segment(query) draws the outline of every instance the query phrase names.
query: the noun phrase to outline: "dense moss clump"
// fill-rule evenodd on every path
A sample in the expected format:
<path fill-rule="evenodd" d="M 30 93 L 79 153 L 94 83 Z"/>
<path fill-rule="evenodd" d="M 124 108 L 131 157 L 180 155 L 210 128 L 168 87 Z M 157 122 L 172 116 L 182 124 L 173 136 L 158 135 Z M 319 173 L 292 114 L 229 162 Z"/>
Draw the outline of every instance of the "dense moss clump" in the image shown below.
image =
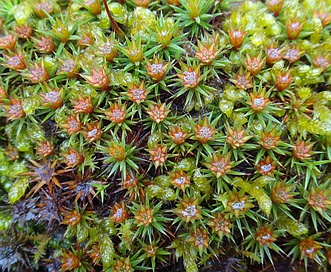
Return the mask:
<path fill-rule="evenodd" d="M 0 271 L 127 271 L 303 271 L 313 268 L 319 271 L 331 271 L 331 59 L 331 0 L 274 0 L 260 1 L 210 0 L 120 0 L 116 1 L 86 0 L 1 0 L 0 8 Z"/>

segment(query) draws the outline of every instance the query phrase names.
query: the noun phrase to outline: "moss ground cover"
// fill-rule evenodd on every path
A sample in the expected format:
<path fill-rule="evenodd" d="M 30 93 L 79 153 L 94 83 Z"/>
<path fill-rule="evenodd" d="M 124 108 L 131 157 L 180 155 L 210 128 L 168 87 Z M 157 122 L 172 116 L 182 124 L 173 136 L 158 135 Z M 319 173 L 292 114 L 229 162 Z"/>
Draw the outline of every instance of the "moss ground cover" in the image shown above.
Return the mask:
<path fill-rule="evenodd" d="M 269 0 L 265 1 L 207 0 L 124 0 L 112 1 L 90 0 L 1 0 L 0 8 L 0 271 L 306 271 L 313 268 L 319 271 L 331 271 L 331 261 L 331 0 Z"/>

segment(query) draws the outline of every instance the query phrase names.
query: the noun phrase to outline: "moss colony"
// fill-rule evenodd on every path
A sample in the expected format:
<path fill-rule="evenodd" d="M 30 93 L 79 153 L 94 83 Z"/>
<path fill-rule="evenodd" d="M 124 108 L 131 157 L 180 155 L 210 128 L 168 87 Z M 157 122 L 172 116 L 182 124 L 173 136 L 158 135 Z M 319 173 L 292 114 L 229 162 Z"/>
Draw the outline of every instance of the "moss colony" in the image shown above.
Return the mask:
<path fill-rule="evenodd" d="M 203 0 L 134 0 L 124 1 L 78 0 L 1 0 L 0 8 L 0 271 L 185 271 L 303 271 L 313 268 L 320 271 L 330 271 L 331 259 L 331 41 L 331 0 L 269 0 L 265 1 Z"/>

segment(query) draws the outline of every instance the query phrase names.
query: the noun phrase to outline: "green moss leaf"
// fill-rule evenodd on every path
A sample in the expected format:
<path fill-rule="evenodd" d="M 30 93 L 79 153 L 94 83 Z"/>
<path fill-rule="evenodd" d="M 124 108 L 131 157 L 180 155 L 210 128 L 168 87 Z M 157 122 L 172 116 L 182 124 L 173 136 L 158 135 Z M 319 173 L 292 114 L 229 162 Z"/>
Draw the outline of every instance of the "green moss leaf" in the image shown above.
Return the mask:
<path fill-rule="evenodd" d="M 193 158 L 187 158 L 185 159 L 184 159 L 177 163 L 174 167 L 175 170 L 182 170 L 188 172 L 194 169 L 195 167 L 195 159 Z"/>
<path fill-rule="evenodd" d="M 271 211 L 272 206 L 272 202 L 270 198 L 264 191 L 261 187 L 256 184 L 258 184 L 265 185 L 265 181 L 262 179 L 255 180 L 255 184 L 254 185 L 245 181 L 241 179 L 237 179 L 234 181 L 234 185 L 239 187 L 245 191 L 257 200 L 258 204 L 262 211 L 266 213 L 267 216 L 269 216 Z"/>
<path fill-rule="evenodd" d="M 5 160 L 0 160 L 0 176 L 3 177 L 8 176 L 9 174 L 10 165 L 9 161 L 8 161 L 4 159 Z"/>
<path fill-rule="evenodd" d="M 189 243 L 184 240 L 178 239 L 176 239 L 171 245 L 171 247 L 176 249 L 175 255 L 177 260 L 178 259 L 183 256 L 183 263 L 186 270 L 187 271 L 193 272 L 197 272 L 198 268 L 196 263 L 197 259 L 197 252 L 195 249 L 193 244 Z"/>
<path fill-rule="evenodd" d="M 188 112 L 190 112 L 195 106 L 195 100 L 193 99 L 186 101 L 185 107 L 185 111 Z"/>
<path fill-rule="evenodd" d="M 315 104 L 314 109 L 314 116 L 315 118 L 319 118 L 322 122 L 330 122 L 331 111 L 327 106 L 318 104 Z"/>
<path fill-rule="evenodd" d="M 44 65 L 45 69 L 49 72 L 50 75 L 52 75 L 57 71 L 58 67 L 57 59 L 55 58 L 53 58 L 49 56 L 45 56 L 43 60 Z"/>
<path fill-rule="evenodd" d="M 24 162 L 20 161 L 22 162 L 15 161 L 14 163 L 10 164 L 9 165 L 8 177 L 12 178 L 10 179 L 15 179 L 17 177 L 22 173 L 27 172 L 27 169 Z"/>
<path fill-rule="evenodd" d="M 0 175 L 0 182 L 1 186 L 5 191 L 6 192 L 8 193 L 13 183 L 7 178 L 3 176 Z"/>
<path fill-rule="evenodd" d="M 114 222 L 110 221 L 112 220 L 107 219 L 103 219 L 101 222 L 102 229 L 103 233 L 109 235 L 107 236 L 112 236 L 116 234 L 117 231 L 115 227 L 114 226 Z"/>
<path fill-rule="evenodd" d="M 270 182 L 275 180 L 275 178 L 268 176 L 262 176 L 258 178 L 253 181 L 252 186 L 256 186 L 263 187 L 270 183 Z"/>
<path fill-rule="evenodd" d="M 208 179 L 201 174 L 200 169 L 196 169 L 194 172 L 193 176 L 192 178 L 195 183 L 197 189 L 207 195 L 211 196 L 213 189 L 208 180 Z"/>
<path fill-rule="evenodd" d="M 307 233 L 308 233 L 308 228 L 306 225 L 292 219 L 291 219 L 285 215 L 281 215 L 277 221 L 276 223 L 278 229 L 283 229 L 287 231 L 289 233 L 294 236 L 301 236 Z"/>
<path fill-rule="evenodd" d="M 303 116 L 300 116 L 297 121 L 297 128 L 299 132 L 305 136 L 306 134 L 307 136 L 307 132 L 314 134 L 324 135 L 326 131 L 325 130 L 323 124 L 318 120 L 312 120 L 308 119 Z"/>
<path fill-rule="evenodd" d="M 244 91 L 240 90 L 233 85 L 228 85 L 224 88 L 223 97 L 224 99 L 228 101 L 235 102 L 239 100 L 245 96 L 247 94 Z"/>
<path fill-rule="evenodd" d="M 167 187 L 171 185 L 170 181 L 170 177 L 165 175 L 159 175 L 161 176 L 157 176 L 153 181 L 154 184 L 155 182 L 155 184 L 160 186 L 161 187 Z"/>
<path fill-rule="evenodd" d="M 79 225 L 79 229 L 78 227 L 77 232 L 76 238 L 77 236 L 77 242 L 80 242 L 78 243 L 85 241 L 89 235 L 89 231 L 87 227 L 83 225 Z"/>
<path fill-rule="evenodd" d="M 129 24 L 132 28 L 131 29 L 131 34 L 134 35 L 138 33 L 143 34 L 147 32 L 147 28 L 152 29 L 150 30 L 155 30 L 156 22 L 155 16 L 153 12 L 151 10 L 144 8 L 140 7 L 136 7 L 132 15 L 132 16 L 129 20 Z"/>
<path fill-rule="evenodd" d="M 40 235 L 39 237 L 38 235 L 39 243 L 39 244 L 36 249 L 37 249 L 36 252 L 33 257 L 33 260 L 35 264 L 38 264 L 41 259 L 41 258 L 45 257 L 45 256 L 47 249 L 48 242 L 50 241 L 50 237 L 49 237 L 45 235 Z"/>
<path fill-rule="evenodd" d="M 17 202 L 25 193 L 27 186 L 28 188 L 29 183 L 29 179 L 27 178 L 19 178 L 11 187 L 8 193 L 8 199 L 11 204 L 13 204 Z"/>
<path fill-rule="evenodd" d="M 226 99 L 222 99 L 221 101 L 220 99 L 219 106 L 220 110 L 228 116 L 226 117 L 230 117 L 232 113 L 234 107 L 234 103 L 233 102 Z"/>
<path fill-rule="evenodd" d="M 306 87 L 301 87 L 303 88 L 299 88 L 297 91 L 298 96 L 302 99 L 309 99 L 307 98 L 311 97 L 312 93 L 312 90 L 310 88 Z"/>
<path fill-rule="evenodd" d="M 146 196 L 149 198 L 158 197 L 156 198 L 164 200 L 168 201 L 171 201 L 176 199 L 176 194 L 174 190 L 172 188 L 164 186 L 160 186 L 155 184 L 148 186 L 145 190 Z"/>
<path fill-rule="evenodd" d="M 26 152 L 32 149 L 30 137 L 27 131 L 28 130 L 21 130 L 19 134 L 16 137 L 16 147 L 19 151 L 24 152 Z"/>
<path fill-rule="evenodd" d="M 239 113 L 235 112 L 231 115 L 231 119 L 234 123 L 243 124 L 247 123 L 248 119 L 247 121 L 247 118 L 246 118 L 244 113 Z"/>
<path fill-rule="evenodd" d="M 159 198 L 166 201 L 172 201 L 176 199 L 176 195 L 175 191 L 171 188 L 170 187 L 166 187 L 161 191 L 159 192 L 158 197 Z"/>
<path fill-rule="evenodd" d="M 237 177 L 233 179 L 233 185 L 239 187 L 244 190 L 247 191 L 251 189 L 251 184 L 243 180 L 242 178 Z"/>
<path fill-rule="evenodd" d="M 13 14 L 16 21 L 20 25 L 25 23 L 33 12 L 33 11 L 30 4 L 28 2 L 24 2 L 20 4 L 15 6 L 13 9 Z"/>
<path fill-rule="evenodd" d="M 149 149 L 153 147 L 157 144 L 163 139 L 163 135 L 160 133 L 153 133 L 149 136 L 148 141 L 148 143 L 147 144 Z"/>
<path fill-rule="evenodd" d="M 99 27 L 103 29 L 109 29 L 110 27 L 110 21 L 108 16 L 106 10 L 104 10 L 98 15 L 98 19 Z"/>
<path fill-rule="evenodd" d="M 104 270 L 110 268 L 114 258 L 114 250 L 113 243 L 109 236 L 101 234 L 100 237 L 100 244 L 99 242 L 100 247 L 100 251 L 102 256 L 102 260 L 103 268 Z"/>
<path fill-rule="evenodd" d="M 33 96 L 31 97 L 25 98 L 22 104 L 22 107 L 24 111 L 27 115 L 32 114 L 34 114 L 35 110 L 41 105 L 41 101 L 37 96 Z"/>
<path fill-rule="evenodd" d="M 32 125 L 27 128 L 27 132 L 30 136 L 33 141 L 33 142 L 37 143 L 36 142 L 44 140 L 44 132 L 40 125 L 38 124 L 33 123 Z"/>
<path fill-rule="evenodd" d="M 9 214 L 4 213 L 0 213 L 0 231 L 4 231 L 8 230 L 9 226 L 10 228 L 12 216 Z"/>
<path fill-rule="evenodd" d="M 149 199 L 150 198 L 156 197 L 162 193 L 163 189 L 158 185 L 152 185 L 148 186 L 145 190 L 146 195 Z"/>
<path fill-rule="evenodd" d="M 57 124 L 61 124 L 61 123 L 65 122 L 65 121 L 67 117 L 67 109 L 66 107 L 62 107 L 60 108 L 55 111 L 55 115 L 54 120 L 55 120 Z"/>
<path fill-rule="evenodd" d="M 128 13 L 124 6 L 118 3 L 110 3 L 109 5 L 109 9 L 114 18 L 114 20 L 121 24 L 125 25 L 127 21 Z"/>
<path fill-rule="evenodd" d="M 131 74 L 129 73 L 124 72 L 121 70 L 113 70 L 109 75 L 109 77 L 111 81 L 111 85 L 122 86 L 127 86 L 133 83 L 133 78 Z"/>
<path fill-rule="evenodd" d="M 132 223 L 129 221 L 125 221 L 124 224 L 123 222 L 119 228 L 119 233 L 121 236 L 121 241 L 119 245 L 119 248 L 122 250 L 132 250 L 133 248 L 133 244 L 132 242 L 134 234 L 132 230 Z"/>
<path fill-rule="evenodd" d="M 76 227 L 72 226 L 68 226 L 65 232 L 64 237 L 70 239 L 74 238 L 77 234 L 77 230 Z"/>
<path fill-rule="evenodd" d="M 263 189 L 257 186 L 252 186 L 252 190 L 249 192 L 248 193 L 252 195 L 257 201 L 259 206 L 263 212 L 265 212 L 267 216 L 269 216 L 271 211 L 272 206 L 272 202 L 270 198 L 263 190 Z"/>

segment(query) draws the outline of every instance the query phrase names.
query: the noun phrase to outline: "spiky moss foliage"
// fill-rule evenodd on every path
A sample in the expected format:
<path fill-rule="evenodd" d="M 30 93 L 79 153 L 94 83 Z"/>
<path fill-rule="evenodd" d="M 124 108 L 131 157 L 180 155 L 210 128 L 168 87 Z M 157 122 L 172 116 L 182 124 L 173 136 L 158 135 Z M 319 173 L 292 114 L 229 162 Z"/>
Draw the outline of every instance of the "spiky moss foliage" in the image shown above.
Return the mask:
<path fill-rule="evenodd" d="M 206 268 L 245 271 L 250 263 L 281 269 L 286 264 L 287 268 L 329 270 L 331 261 L 331 213 L 330 169 L 331 151 L 331 36 L 331 1 L 314 0 L 296 1 L 285 0 L 255 1 L 210 0 L 148 1 L 108 1 L 108 8 L 118 26 L 111 24 L 102 0 L 41 0 L 35 1 L 5 0 L 0 3 L 0 136 L 1 230 L 0 269 L 14 271 L 45 269 L 57 271 L 103 271 L 169 270 L 176 265 L 191 272 Z"/>

